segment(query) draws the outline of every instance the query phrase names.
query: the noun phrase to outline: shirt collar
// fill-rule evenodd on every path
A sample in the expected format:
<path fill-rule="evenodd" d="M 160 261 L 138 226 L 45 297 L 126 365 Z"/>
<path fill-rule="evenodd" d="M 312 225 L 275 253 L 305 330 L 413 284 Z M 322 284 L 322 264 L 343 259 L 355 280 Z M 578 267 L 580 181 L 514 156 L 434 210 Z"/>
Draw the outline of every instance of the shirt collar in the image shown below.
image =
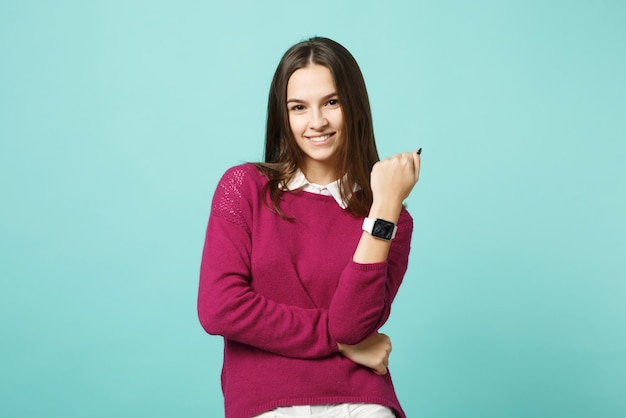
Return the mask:
<path fill-rule="evenodd" d="M 302 190 L 306 192 L 310 192 L 325 195 L 332 196 L 340 207 L 345 210 L 348 206 L 348 201 L 352 194 L 348 195 L 346 200 L 342 199 L 340 191 L 340 181 L 339 179 L 325 186 L 310 182 L 305 176 L 302 171 L 298 169 L 290 181 L 285 185 L 280 184 L 279 188 L 284 191 Z M 352 191 L 356 191 L 360 189 L 356 184 Z M 344 175 L 344 180 L 347 178 Z"/>

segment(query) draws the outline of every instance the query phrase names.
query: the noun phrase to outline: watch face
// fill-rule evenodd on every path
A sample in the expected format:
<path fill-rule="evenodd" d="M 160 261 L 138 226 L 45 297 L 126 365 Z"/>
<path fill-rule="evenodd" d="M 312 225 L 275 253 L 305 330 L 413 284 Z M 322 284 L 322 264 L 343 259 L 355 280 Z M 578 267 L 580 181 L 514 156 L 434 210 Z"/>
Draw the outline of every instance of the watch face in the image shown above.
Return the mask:
<path fill-rule="evenodd" d="M 390 240 L 392 239 L 393 232 L 395 227 L 394 223 L 380 219 L 376 219 L 372 231 L 372 236 L 378 237 L 383 239 Z"/>

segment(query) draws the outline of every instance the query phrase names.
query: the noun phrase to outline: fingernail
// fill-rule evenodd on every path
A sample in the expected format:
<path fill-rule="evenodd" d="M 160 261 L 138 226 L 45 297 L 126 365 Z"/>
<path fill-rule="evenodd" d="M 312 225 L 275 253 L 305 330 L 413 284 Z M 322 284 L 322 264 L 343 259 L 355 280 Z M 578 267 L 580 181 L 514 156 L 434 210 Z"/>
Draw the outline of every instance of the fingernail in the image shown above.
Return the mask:
<path fill-rule="evenodd" d="M 422 149 L 423 148 L 419 148 L 416 153 L 419 155 L 421 155 Z"/>

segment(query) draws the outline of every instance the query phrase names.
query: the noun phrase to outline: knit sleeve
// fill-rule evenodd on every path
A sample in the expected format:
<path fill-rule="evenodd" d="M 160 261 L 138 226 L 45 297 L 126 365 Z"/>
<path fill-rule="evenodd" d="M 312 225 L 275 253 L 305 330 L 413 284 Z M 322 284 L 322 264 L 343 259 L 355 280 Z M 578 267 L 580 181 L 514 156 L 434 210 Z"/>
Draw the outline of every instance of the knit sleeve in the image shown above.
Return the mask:
<path fill-rule="evenodd" d="M 408 266 L 408 260 L 410 249 L 410 244 L 413 228 L 413 220 L 407 211 L 402 210 L 398 223 L 398 231 L 391 245 L 387 260 L 384 262 L 368 264 L 360 264 L 351 260 L 341 274 L 338 287 L 333 297 L 329 310 L 329 330 L 333 339 L 339 342 L 347 344 L 355 344 L 361 341 L 379 329 L 387 320 L 390 314 L 391 305 L 399 289 Z"/>
<path fill-rule="evenodd" d="M 249 178 L 252 174 L 250 167 L 240 166 L 229 170 L 219 182 L 213 200 L 206 236 L 201 265 L 198 301 L 198 313 L 201 325 L 208 333 L 217 335 L 284 356 L 299 358 L 321 358 L 337 351 L 337 344 L 330 339 L 328 328 L 328 311 L 323 309 L 306 309 L 275 302 L 253 291 L 250 285 L 251 235 L 250 221 L 252 217 L 250 199 L 253 193 L 259 194 L 259 188 Z"/>

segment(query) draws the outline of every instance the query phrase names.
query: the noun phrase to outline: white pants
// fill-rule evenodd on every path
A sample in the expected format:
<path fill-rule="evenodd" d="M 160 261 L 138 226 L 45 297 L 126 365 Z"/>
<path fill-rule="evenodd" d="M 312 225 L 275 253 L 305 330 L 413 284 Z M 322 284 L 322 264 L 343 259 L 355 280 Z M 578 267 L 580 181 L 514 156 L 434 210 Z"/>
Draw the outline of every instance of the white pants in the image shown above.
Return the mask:
<path fill-rule="evenodd" d="M 297 417 L 316 418 L 395 418 L 395 415 L 390 408 L 380 405 L 373 404 L 353 403 L 346 403 L 342 404 L 321 405 L 280 407 L 253 418 L 293 418 Z"/>

